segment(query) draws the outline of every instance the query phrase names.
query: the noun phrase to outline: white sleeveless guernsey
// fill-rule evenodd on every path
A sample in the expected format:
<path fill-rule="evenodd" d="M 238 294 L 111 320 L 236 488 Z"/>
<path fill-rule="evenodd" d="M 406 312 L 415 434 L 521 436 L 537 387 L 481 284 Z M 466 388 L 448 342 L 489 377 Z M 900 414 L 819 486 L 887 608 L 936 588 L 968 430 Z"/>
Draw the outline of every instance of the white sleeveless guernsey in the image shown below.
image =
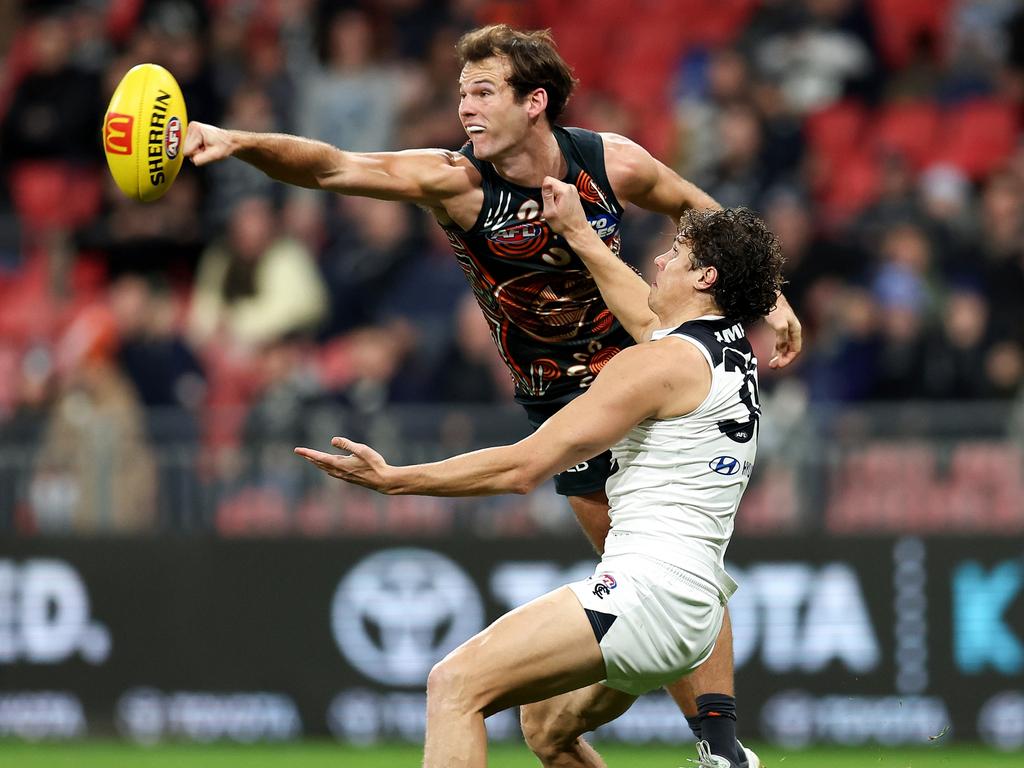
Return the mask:
<path fill-rule="evenodd" d="M 736 584 L 724 569 L 725 552 L 734 529 L 734 518 L 755 458 L 759 412 L 757 384 L 757 362 L 741 324 L 719 316 L 706 316 L 686 322 L 677 328 L 655 331 L 652 341 L 674 335 L 692 344 L 703 354 L 711 370 L 711 387 L 704 401 L 691 413 L 670 419 L 649 419 L 635 426 L 613 449 L 613 473 L 605 484 L 610 504 L 611 530 L 606 542 L 605 558 L 634 553 L 661 560 L 713 584 L 724 602 L 735 592 Z"/>

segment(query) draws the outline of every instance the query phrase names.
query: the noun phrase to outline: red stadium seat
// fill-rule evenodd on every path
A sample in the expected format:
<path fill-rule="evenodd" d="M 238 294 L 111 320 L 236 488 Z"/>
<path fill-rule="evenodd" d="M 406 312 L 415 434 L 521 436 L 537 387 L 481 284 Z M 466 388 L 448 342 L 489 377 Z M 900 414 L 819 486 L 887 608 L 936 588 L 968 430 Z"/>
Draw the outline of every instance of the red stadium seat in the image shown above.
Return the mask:
<path fill-rule="evenodd" d="M 102 184 L 100 174 L 95 170 L 82 168 L 60 161 L 23 161 L 11 169 L 10 186 L 15 208 L 22 222 L 31 233 L 42 232 L 54 228 L 69 229 L 85 223 L 98 213 L 102 200 Z"/>
<path fill-rule="evenodd" d="M 811 186 L 820 194 L 831 187 L 837 178 L 837 164 L 859 145 L 867 120 L 867 109 L 857 101 L 847 100 L 832 105 L 808 116 L 803 124 L 807 142 L 807 155 L 810 161 L 809 170 Z"/>
<path fill-rule="evenodd" d="M 829 228 L 841 225 L 876 199 L 880 188 L 881 172 L 876 154 L 870 148 L 859 150 L 852 147 L 846 155 L 832 159 L 828 176 L 820 198 L 823 216 Z"/>
<path fill-rule="evenodd" d="M 832 105 L 808 116 L 805 122 L 805 131 L 812 151 L 832 156 L 843 155 L 855 148 L 860 140 L 867 121 L 868 112 L 862 103 L 851 100 L 846 100 Z"/>
<path fill-rule="evenodd" d="M 947 162 L 960 168 L 974 180 L 980 179 L 999 167 L 1015 150 L 1020 125 L 1013 105 L 995 100 L 978 99 L 952 108 L 948 111 L 935 159 L 940 162 Z"/>
<path fill-rule="evenodd" d="M 945 46 L 945 39 L 949 16 L 950 0 L 871 0 L 870 7 L 883 57 L 890 68 L 899 69 L 907 65 L 913 56 L 915 48 L 924 35 L 934 40 L 937 51 L 941 53 Z"/>
<path fill-rule="evenodd" d="M 939 111 L 934 104 L 926 102 L 892 104 L 882 108 L 870 125 L 871 142 L 874 147 L 883 152 L 898 152 L 908 159 L 915 168 L 921 168 L 927 165 L 935 151 L 941 120 Z"/>

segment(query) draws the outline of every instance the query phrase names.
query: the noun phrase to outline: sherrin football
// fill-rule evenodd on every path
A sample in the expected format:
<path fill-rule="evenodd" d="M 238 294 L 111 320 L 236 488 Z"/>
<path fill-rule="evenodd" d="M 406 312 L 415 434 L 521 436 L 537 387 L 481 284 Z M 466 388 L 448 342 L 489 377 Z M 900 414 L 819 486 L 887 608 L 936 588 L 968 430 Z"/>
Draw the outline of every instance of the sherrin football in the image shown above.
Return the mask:
<path fill-rule="evenodd" d="M 182 151 L 187 125 L 186 107 L 178 84 L 169 71 L 159 65 L 147 63 L 135 66 L 126 73 L 113 94 L 103 122 L 103 143 L 108 166 L 117 185 L 127 197 L 146 202 L 157 200 L 167 191 L 180 169 L 183 160 Z"/>

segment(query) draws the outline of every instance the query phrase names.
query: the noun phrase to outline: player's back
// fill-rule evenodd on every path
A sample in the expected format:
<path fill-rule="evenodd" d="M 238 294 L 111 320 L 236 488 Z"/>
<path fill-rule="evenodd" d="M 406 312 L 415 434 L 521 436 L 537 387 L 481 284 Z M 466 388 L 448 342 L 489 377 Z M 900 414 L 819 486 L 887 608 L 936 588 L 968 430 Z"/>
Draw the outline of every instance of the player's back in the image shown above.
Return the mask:
<path fill-rule="evenodd" d="M 612 523 L 605 550 L 606 557 L 624 553 L 641 553 L 668 562 L 708 580 L 728 596 L 736 586 L 724 571 L 724 554 L 732 533 L 736 510 L 748 482 L 755 457 L 759 411 L 757 395 L 757 363 L 742 325 L 725 318 L 709 316 L 686 322 L 674 330 L 657 331 L 654 340 L 673 335 L 694 344 L 711 367 L 711 389 L 702 403 L 690 414 L 668 419 L 649 419 L 634 427 L 612 450 L 617 466 L 607 483 Z"/>

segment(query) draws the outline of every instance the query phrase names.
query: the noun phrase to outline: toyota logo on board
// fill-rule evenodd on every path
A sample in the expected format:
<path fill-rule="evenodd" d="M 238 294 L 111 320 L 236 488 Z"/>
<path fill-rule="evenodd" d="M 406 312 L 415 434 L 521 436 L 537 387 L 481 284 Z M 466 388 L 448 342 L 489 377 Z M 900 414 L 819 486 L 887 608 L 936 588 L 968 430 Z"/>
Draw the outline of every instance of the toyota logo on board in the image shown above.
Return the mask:
<path fill-rule="evenodd" d="M 368 677 L 383 683 L 402 686 L 423 685 L 432 665 L 482 628 L 484 616 L 483 606 L 477 588 L 460 567 L 446 557 L 432 551 L 413 548 L 382 550 L 359 562 L 340 582 L 331 604 L 331 626 L 338 648 L 351 665 Z"/>

